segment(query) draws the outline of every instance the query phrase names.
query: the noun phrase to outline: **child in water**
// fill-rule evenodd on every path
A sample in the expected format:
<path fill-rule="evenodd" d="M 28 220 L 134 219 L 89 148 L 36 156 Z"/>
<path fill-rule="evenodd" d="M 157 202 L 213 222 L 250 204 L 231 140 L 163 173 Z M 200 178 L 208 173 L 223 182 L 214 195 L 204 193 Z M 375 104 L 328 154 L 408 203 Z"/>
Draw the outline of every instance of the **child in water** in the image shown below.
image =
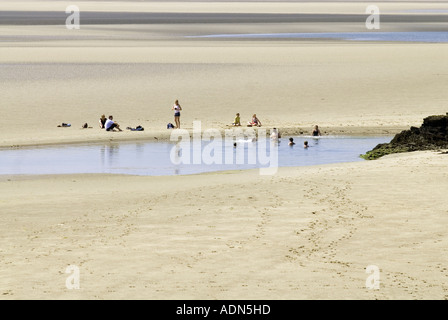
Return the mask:
<path fill-rule="evenodd" d="M 288 145 L 291 146 L 295 145 L 295 141 L 294 143 L 292 136 L 290 139 L 289 137 L 289 141 Z"/>

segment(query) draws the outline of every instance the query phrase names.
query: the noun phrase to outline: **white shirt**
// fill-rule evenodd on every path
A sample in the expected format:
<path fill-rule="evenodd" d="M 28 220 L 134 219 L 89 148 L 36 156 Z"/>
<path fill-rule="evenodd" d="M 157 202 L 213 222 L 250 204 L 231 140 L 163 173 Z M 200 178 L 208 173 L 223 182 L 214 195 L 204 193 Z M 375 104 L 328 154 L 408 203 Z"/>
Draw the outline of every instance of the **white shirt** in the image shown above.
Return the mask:
<path fill-rule="evenodd" d="M 106 130 L 110 128 L 114 123 L 114 121 L 113 121 L 109 119 L 108 119 L 105 124 L 105 128 Z"/>

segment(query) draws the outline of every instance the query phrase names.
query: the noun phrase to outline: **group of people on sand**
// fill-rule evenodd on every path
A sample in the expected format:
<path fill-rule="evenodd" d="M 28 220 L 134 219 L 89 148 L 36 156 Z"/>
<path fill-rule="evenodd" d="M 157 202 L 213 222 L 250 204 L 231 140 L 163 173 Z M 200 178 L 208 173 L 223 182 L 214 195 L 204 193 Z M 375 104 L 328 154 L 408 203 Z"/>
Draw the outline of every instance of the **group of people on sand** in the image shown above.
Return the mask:
<path fill-rule="evenodd" d="M 119 124 L 113 120 L 113 116 L 111 114 L 107 119 L 104 114 L 100 117 L 99 122 L 99 126 L 101 129 L 105 129 L 107 131 L 122 131 Z M 180 128 L 180 110 L 181 112 L 182 108 L 180 105 L 178 100 L 176 100 L 172 108 L 173 111 L 174 109 L 174 116 L 175 124 L 176 124 L 175 128 L 178 129 Z"/>
<path fill-rule="evenodd" d="M 107 119 L 104 114 L 100 117 L 99 124 L 100 128 L 109 131 L 116 131 L 115 129 L 122 131 L 119 124 L 114 121 L 111 114 Z M 171 107 L 174 112 L 175 129 L 180 129 L 180 112 L 182 108 L 179 102 L 179 100 L 175 100 L 174 105 Z M 254 126 L 259 127 L 263 126 L 261 122 L 258 118 L 256 114 L 253 114 L 252 119 L 247 124 L 248 127 L 252 127 Z M 273 128 L 270 138 L 273 140 L 278 140 L 281 138 L 281 134 L 277 128 Z M 315 125 L 312 132 L 312 137 L 321 136 L 321 132 L 318 126 L 319 125 Z M 241 126 L 240 112 L 236 114 L 234 121 L 232 124 L 234 126 Z M 289 140 L 288 146 L 296 145 L 292 137 Z M 309 147 L 308 141 L 304 141 L 304 149 Z"/>
<path fill-rule="evenodd" d="M 261 121 L 257 118 L 256 114 L 253 114 L 251 121 L 250 120 L 247 124 L 248 127 L 256 126 L 257 127 L 261 127 L 262 125 Z M 237 112 L 233 123 L 231 124 L 234 126 L 241 126 L 240 114 L 238 113 Z"/>
<path fill-rule="evenodd" d="M 99 124 L 99 125 L 101 129 L 105 129 L 107 131 L 115 131 L 116 128 L 118 131 L 122 131 L 123 130 L 119 127 L 121 126 L 113 120 L 113 116 L 111 114 L 107 119 L 104 114 L 100 117 Z"/>

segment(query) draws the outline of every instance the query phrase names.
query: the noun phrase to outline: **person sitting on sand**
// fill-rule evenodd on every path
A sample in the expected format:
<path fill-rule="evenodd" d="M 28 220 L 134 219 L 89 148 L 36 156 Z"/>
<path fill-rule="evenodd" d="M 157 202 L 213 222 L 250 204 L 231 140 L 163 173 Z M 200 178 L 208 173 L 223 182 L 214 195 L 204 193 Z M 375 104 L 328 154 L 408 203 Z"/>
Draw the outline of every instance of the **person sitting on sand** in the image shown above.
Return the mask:
<path fill-rule="evenodd" d="M 251 121 L 247 123 L 249 127 L 253 126 L 256 126 L 261 127 L 261 121 L 257 118 L 256 114 L 254 114 Z"/>
<path fill-rule="evenodd" d="M 115 127 L 118 131 L 122 131 L 119 125 L 113 121 L 113 116 L 109 116 L 108 120 L 106 121 L 105 126 L 106 131 L 115 131 Z"/>
<path fill-rule="evenodd" d="M 234 126 L 241 126 L 240 119 L 240 115 L 241 114 L 237 113 L 233 123 L 231 124 Z"/>
<path fill-rule="evenodd" d="M 291 146 L 295 145 L 295 143 L 292 137 L 288 139 L 290 140 L 289 141 L 288 145 Z"/>
<path fill-rule="evenodd" d="M 100 117 L 99 121 L 99 125 L 101 129 L 104 129 L 105 128 L 105 124 L 107 120 L 106 116 L 104 114 Z"/>
<path fill-rule="evenodd" d="M 309 147 L 308 141 L 304 141 L 304 148 L 306 149 L 310 148 Z"/>
<path fill-rule="evenodd" d="M 312 136 L 321 136 L 321 133 L 319 128 L 318 125 L 315 125 L 313 130 L 312 132 Z"/>

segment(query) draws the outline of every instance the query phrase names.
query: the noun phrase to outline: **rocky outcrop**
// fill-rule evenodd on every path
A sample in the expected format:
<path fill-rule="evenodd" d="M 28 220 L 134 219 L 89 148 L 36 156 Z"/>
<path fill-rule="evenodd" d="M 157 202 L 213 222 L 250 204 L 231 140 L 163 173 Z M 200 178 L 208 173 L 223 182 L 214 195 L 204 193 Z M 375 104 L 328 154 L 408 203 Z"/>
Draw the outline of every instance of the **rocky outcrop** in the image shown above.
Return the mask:
<path fill-rule="evenodd" d="M 423 124 L 420 128 L 412 127 L 408 130 L 403 131 L 395 136 L 391 142 L 386 144 L 381 144 L 361 157 L 370 160 L 376 159 L 388 154 L 406 152 L 428 150 L 433 150 L 448 149 L 448 112 L 447 115 L 434 116 L 430 116 L 424 119 Z"/>

